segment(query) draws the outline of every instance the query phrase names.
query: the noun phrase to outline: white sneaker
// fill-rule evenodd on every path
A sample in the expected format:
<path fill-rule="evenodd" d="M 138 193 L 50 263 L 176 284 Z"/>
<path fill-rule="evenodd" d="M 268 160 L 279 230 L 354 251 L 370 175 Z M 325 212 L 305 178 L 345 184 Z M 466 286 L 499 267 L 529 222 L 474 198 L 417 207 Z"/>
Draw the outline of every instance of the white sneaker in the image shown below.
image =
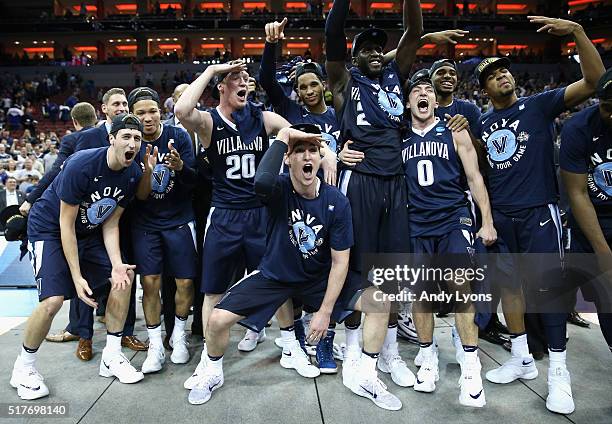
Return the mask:
<path fill-rule="evenodd" d="M 175 364 L 184 364 L 188 362 L 190 358 L 186 336 L 186 332 L 180 332 L 176 338 L 174 332 L 170 339 L 169 343 L 173 350 L 170 357 L 171 361 Z"/>
<path fill-rule="evenodd" d="M 195 405 L 203 404 L 211 398 L 212 392 L 223 386 L 224 380 L 223 371 L 219 374 L 212 371 L 210 367 L 205 367 L 203 370 L 203 374 L 196 385 L 190 392 L 188 398 L 189 403 Z"/>
<path fill-rule="evenodd" d="M 28 366 L 24 366 L 19 355 L 14 364 L 10 381 L 10 385 L 17 390 L 17 393 L 20 398 L 24 400 L 32 400 L 48 396 L 49 390 L 45 384 L 42 375 L 37 370 L 34 365 Z"/>
<path fill-rule="evenodd" d="M 361 359 L 361 350 L 358 348 L 349 348 L 344 345 L 344 351 L 342 368 L 342 372 L 343 384 L 348 387 L 350 387 L 351 381 L 355 376 L 359 368 L 359 364 Z"/>
<path fill-rule="evenodd" d="M 402 408 L 402 401 L 394 395 L 388 391 L 386 386 L 375 374 L 369 377 L 361 375 L 351 379 L 348 385 L 344 384 L 354 393 L 360 396 L 365 397 L 371 400 L 379 407 L 383 409 L 395 411 Z"/>
<path fill-rule="evenodd" d="M 535 379 L 538 375 L 538 371 L 531 353 L 527 356 L 521 357 L 513 356 L 501 366 L 486 373 L 486 379 L 491 382 L 499 384 L 504 384 L 509 383 L 518 379 Z"/>
<path fill-rule="evenodd" d="M 571 387 L 571 380 L 569 371 L 565 367 L 548 368 L 548 394 L 546 402 L 547 409 L 553 412 L 561 414 L 571 414 L 575 409 Z"/>
<path fill-rule="evenodd" d="M 206 343 L 204 346 L 201 356 L 200 360 L 195 370 L 191 376 L 184 382 L 184 388 L 188 390 L 192 389 L 196 386 L 204 372 L 205 363 L 207 356 Z"/>
<path fill-rule="evenodd" d="M 344 353 L 346 350 L 346 346 L 344 343 L 340 344 L 334 343 L 333 346 L 333 355 L 336 360 L 343 361 L 344 359 Z M 316 356 L 316 346 L 306 345 L 307 354 L 311 356 Z M 282 337 L 278 337 L 274 339 L 274 343 L 278 348 L 283 349 Z"/>
<path fill-rule="evenodd" d="M 247 329 L 244 338 L 239 342 L 238 346 L 238 350 L 244 352 L 248 352 L 252 351 L 256 348 L 258 344 L 264 341 L 266 337 L 265 330 L 264 328 L 260 333 Z"/>
<path fill-rule="evenodd" d="M 398 351 L 398 344 L 396 343 L 390 345 L 387 351 L 383 350 L 377 361 L 377 366 L 380 371 L 384 373 L 390 373 L 393 381 L 398 385 L 402 387 L 412 387 L 415 382 L 415 376 L 402 359 Z"/>
<path fill-rule="evenodd" d="M 294 340 L 288 348 L 284 348 L 281 357 L 280 364 L 283 368 L 294 369 L 302 376 L 308 378 L 313 378 L 319 376 L 320 372 L 319 368 L 309 362 L 308 357 L 304 351 L 301 348 L 298 341 Z"/>
<path fill-rule="evenodd" d="M 422 364 L 424 359 L 424 349 L 420 348 L 414 360 L 415 367 L 416 366 L 420 368 Z M 438 353 L 438 345 L 436 339 L 434 335 L 433 342 L 433 348 L 434 352 Z"/>
<path fill-rule="evenodd" d="M 457 363 L 461 364 L 463 360 L 464 356 L 464 352 L 462 342 L 455 326 L 452 327 L 451 336 L 453 345 L 455 349 L 455 356 Z"/>
<path fill-rule="evenodd" d="M 147 356 L 145 360 L 142 365 L 142 372 L 146 374 L 147 373 L 152 373 L 157 372 L 161 370 L 165 361 L 165 354 L 163 346 L 158 347 L 154 345 L 150 345 L 148 349 Z"/>
<path fill-rule="evenodd" d="M 417 373 L 414 385 L 414 390 L 417 391 L 429 393 L 435 391 L 435 383 L 439 380 L 438 357 L 437 352 L 433 351 L 431 355 L 424 354 L 422 365 Z"/>
<path fill-rule="evenodd" d="M 99 375 L 103 377 L 117 377 L 120 382 L 126 384 L 132 384 L 141 381 L 144 377 L 143 373 L 136 370 L 131 364 L 127 357 L 121 352 L 108 352 L 104 348 L 99 368 Z"/>
<path fill-rule="evenodd" d="M 398 320 L 398 326 L 397 333 L 398 337 L 406 340 L 411 343 L 415 344 L 419 343 L 418 337 L 412 316 L 411 309 L 411 304 L 407 303 L 401 311 L 399 312 L 397 320 Z"/>
<path fill-rule="evenodd" d="M 484 407 L 486 404 L 486 400 L 480 372 L 481 372 L 481 364 L 478 356 L 476 362 L 468 363 L 465 361 L 461 364 L 462 372 L 459 381 L 460 391 L 459 402 L 461 405 L 475 407 Z"/>

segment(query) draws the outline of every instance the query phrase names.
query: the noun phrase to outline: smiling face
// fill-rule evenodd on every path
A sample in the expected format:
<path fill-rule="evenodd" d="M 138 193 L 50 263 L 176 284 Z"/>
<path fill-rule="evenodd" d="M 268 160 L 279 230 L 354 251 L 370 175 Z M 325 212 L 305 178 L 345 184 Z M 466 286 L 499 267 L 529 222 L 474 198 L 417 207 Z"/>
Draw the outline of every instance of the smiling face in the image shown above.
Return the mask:
<path fill-rule="evenodd" d="M 451 66 L 442 66 L 435 71 L 431 78 L 436 92 L 443 95 L 448 95 L 453 93 L 457 87 L 458 79 L 456 70 Z"/>
<path fill-rule="evenodd" d="M 300 75 L 297 81 L 297 89 L 300 100 L 308 107 L 312 108 L 320 104 L 323 100 L 324 87 L 323 84 L 315 73 L 310 72 Z"/>
<path fill-rule="evenodd" d="M 16 190 L 17 186 L 17 182 L 15 178 L 13 177 L 9 177 L 6 181 L 6 188 L 9 192 L 13 192 Z"/>
<path fill-rule="evenodd" d="M 383 68 L 383 48 L 382 46 L 371 41 L 366 41 L 361 47 L 356 57 L 353 59 L 353 63 L 366 75 L 370 78 L 376 78 L 380 76 Z"/>
<path fill-rule="evenodd" d="M 435 92 L 432 85 L 424 82 L 425 83 L 420 83 L 411 90 L 408 97 L 408 106 L 410 109 L 412 119 L 416 119 L 422 122 L 426 121 L 434 116 L 434 112 L 437 105 Z"/>
<path fill-rule="evenodd" d="M 148 139 L 154 136 L 158 131 L 160 127 L 161 117 L 159 106 L 154 100 L 141 100 L 133 104 L 132 109 L 132 113 L 138 117 L 142 123 L 144 128 L 143 135 L 148 137 Z"/>
<path fill-rule="evenodd" d="M 233 72 L 229 74 L 219 83 L 217 87 L 219 91 L 221 102 L 229 105 L 232 109 L 237 110 L 244 108 L 247 102 L 249 75 L 245 70 L 240 72 Z"/>
<path fill-rule="evenodd" d="M 110 133 L 109 139 L 112 149 L 111 153 L 114 157 L 117 163 L 121 164 L 122 167 L 127 167 L 131 165 L 135 157 L 141 146 L 142 135 L 141 131 L 134 129 L 129 129 L 125 128 L 118 131 L 114 136 Z"/>
<path fill-rule="evenodd" d="M 293 180 L 294 180 L 303 187 L 307 187 L 316 182 L 317 177 L 316 176 L 321 164 L 321 154 L 319 149 L 317 146 L 307 142 L 298 142 L 287 156 L 285 162 L 288 165 L 290 174 Z"/>
<path fill-rule="evenodd" d="M 487 95 L 493 99 L 503 98 L 510 96 L 515 92 L 516 84 L 514 78 L 508 69 L 504 67 L 500 67 L 490 72 L 485 79 L 483 88 Z"/>
<path fill-rule="evenodd" d="M 115 116 L 122 114 L 128 113 L 128 102 L 126 96 L 121 94 L 114 94 L 109 97 L 108 103 L 102 105 L 102 112 L 106 115 L 107 119 L 111 119 Z"/>

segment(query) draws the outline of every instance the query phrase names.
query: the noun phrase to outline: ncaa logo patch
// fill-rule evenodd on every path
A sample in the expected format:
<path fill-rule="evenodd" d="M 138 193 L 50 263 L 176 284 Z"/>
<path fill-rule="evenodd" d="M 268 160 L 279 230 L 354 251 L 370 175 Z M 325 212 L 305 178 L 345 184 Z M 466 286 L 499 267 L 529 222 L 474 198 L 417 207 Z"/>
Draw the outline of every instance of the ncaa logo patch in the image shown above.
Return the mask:
<path fill-rule="evenodd" d="M 489 155 L 494 162 L 502 162 L 507 160 L 517 151 L 517 142 L 515 134 L 511 131 L 507 129 L 502 129 L 494 132 L 487 140 L 487 148 Z"/>

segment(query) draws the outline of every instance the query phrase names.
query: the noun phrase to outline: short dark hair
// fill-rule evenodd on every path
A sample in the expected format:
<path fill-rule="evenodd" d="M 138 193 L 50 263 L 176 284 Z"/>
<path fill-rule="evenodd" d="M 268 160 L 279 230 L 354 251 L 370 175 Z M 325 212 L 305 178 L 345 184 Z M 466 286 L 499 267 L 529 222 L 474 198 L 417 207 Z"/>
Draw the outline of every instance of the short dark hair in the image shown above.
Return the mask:
<path fill-rule="evenodd" d="M 102 98 L 102 103 L 106 105 L 109 101 L 111 96 L 118 94 L 125 96 L 127 96 L 126 95 L 125 91 L 121 88 L 112 88 L 105 92 L 105 93 Z"/>

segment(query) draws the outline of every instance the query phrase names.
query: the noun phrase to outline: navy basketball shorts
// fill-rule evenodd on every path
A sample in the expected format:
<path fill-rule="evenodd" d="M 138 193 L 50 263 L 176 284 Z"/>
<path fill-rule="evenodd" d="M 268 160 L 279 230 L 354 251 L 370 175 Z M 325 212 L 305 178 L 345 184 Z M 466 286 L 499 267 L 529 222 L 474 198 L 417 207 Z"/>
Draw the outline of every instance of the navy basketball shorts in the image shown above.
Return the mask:
<path fill-rule="evenodd" d="M 134 259 L 138 273 L 144 276 L 165 274 L 178 279 L 194 279 L 197 275 L 197 259 L 195 225 L 194 220 L 175 228 L 155 231 L 150 231 L 138 228 L 132 229 L 132 238 Z"/>
<path fill-rule="evenodd" d="M 522 285 L 528 312 L 552 312 L 557 306 L 546 307 L 544 302 L 549 303 L 558 297 L 556 293 L 563 293 L 566 282 L 563 276 L 563 260 L 562 227 L 558 206 L 554 203 L 542 206 L 506 213 L 498 209 L 493 209 L 493 218 L 498 237 L 507 247 L 509 252 L 513 254 L 513 265 L 521 278 L 503 280 L 500 284 L 512 283 L 515 289 Z"/>
<path fill-rule="evenodd" d="M 303 303 L 304 307 L 317 312 L 324 298 L 327 286 L 327 279 L 310 283 L 283 283 L 267 278 L 259 271 L 254 271 L 229 288 L 224 296 L 215 308 L 222 309 L 246 317 L 238 323 L 256 332 L 263 330 L 269 321 L 280 307 L 290 298 L 300 299 Z M 330 318 L 339 324 L 352 313 L 353 308 L 361 293 L 360 279 L 347 280 L 335 304 Z"/>
<path fill-rule="evenodd" d="M 34 241 L 28 243 L 29 256 L 33 268 L 38 290 L 39 302 L 51 296 L 62 296 L 66 299 L 76 298 L 76 292 L 68 264 L 63 252 L 61 240 L 55 238 L 54 240 Z M 109 279 L 111 275 L 112 266 L 104 245 L 101 235 L 94 235 L 81 239 L 77 239 L 79 258 L 79 262 L 81 273 L 91 289 L 95 290 L 109 283 Z"/>
<path fill-rule="evenodd" d="M 340 175 L 339 182 L 340 191 L 348 197 L 351 206 L 354 236 L 354 245 L 351 251 L 350 269 L 358 273 L 365 272 L 362 268 L 363 259 L 361 255 L 371 253 L 408 253 L 410 249 L 410 238 L 407 203 L 407 188 L 405 179 L 403 175 L 385 177 L 360 173 L 349 170 L 343 170 Z"/>
<path fill-rule="evenodd" d="M 234 283 L 245 276 L 245 271 L 250 272 L 257 268 L 265 252 L 266 245 L 267 211 L 265 207 L 246 209 L 231 209 L 212 207 L 208 215 L 204 237 L 202 261 L 202 279 L 201 292 L 207 294 L 223 294 Z"/>

